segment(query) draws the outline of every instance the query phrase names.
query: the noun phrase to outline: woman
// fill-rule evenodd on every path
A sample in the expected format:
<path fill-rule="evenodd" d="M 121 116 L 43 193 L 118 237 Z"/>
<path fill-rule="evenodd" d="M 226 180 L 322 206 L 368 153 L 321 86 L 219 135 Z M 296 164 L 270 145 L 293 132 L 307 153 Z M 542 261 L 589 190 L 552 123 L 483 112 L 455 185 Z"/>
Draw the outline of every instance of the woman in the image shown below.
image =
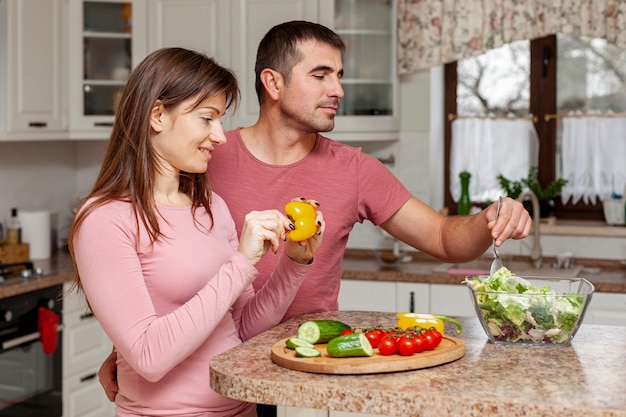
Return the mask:
<path fill-rule="evenodd" d="M 79 287 L 83 289 L 91 308 L 117 350 L 119 391 L 116 397 L 117 416 L 255 416 L 255 405 L 224 398 L 210 389 L 209 362 L 212 357 L 279 323 L 304 277 L 320 244 L 324 225 L 322 215 L 318 210 L 319 233 L 301 243 L 287 241 L 286 237 L 293 224 L 277 209 L 247 214 L 239 243 L 232 218 L 223 200 L 211 191 L 204 174 L 214 147 L 226 142 L 220 120 L 229 106 L 238 104 L 239 92 L 234 74 L 204 55 L 178 48 L 168 48 L 151 53 L 132 73 L 123 92 L 103 164 L 95 185 L 76 216 L 70 232 L 70 250 L 76 267 Z M 280 241 L 286 241 L 284 252 L 268 283 L 255 294 L 251 284 L 259 273 L 254 266 L 269 250 L 277 251 Z"/>

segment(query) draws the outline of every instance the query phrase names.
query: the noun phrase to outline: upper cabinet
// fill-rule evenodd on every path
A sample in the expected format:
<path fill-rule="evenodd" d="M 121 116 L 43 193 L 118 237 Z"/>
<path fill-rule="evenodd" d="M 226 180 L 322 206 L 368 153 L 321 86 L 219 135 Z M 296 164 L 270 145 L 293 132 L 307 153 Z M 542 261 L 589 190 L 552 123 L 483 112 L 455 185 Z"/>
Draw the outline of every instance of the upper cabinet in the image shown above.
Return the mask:
<path fill-rule="evenodd" d="M 347 48 L 343 57 L 344 71 L 342 82 L 345 95 L 341 102 L 334 130 L 327 135 L 342 141 L 360 141 L 397 140 L 399 133 L 399 122 L 397 104 L 398 78 L 396 68 L 396 27 L 395 0 L 320 0 L 320 22 L 332 28 L 344 41 Z"/>
<path fill-rule="evenodd" d="M 231 49 L 229 36 L 231 0 L 187 0 L 183 2 L 179 0 L 150 0 L 148 4 L 148 53 L 164 47 L 181 47 L 198 51 L 213 57 L 222 65 L 229 66 Z"/>
<path fill-rule="evenodd" d="M 69 51 L 69 95 L 71 136 L 79 139 L 108 138 L 121 92 L 132 69 L 146 56 L 146 7 L 145 0 L 100 0 L 96 1 L 70 0 Z"/>
<path fill-rule="evenodd" d="M 388 0 L 0 0 L 0 140 L 41 139 L 108 139 L 121 92 L 131 71 L 150 52 L 163 47 L 184 47 L 206 53 L 236 73 L 243 97 L 237 112 L 224 117 L 224 127 L 228 129 L 255 124 L 259 112 L 254 69 L 258 43 L 272 26 L 290 20 L 306 20 L 320 23 L 335 30 L 345 42 L 343 87 L 346 95 L 341 101 L 334 130 L 326 135 L 341 141 L 385 141 L 398 139 L 399 130 L 397 98 L 395 1 Z"/>
<path fill-rule="evenodd" d="M 67 116 L 65 100 L 65 52 L 63 46 L 66 8 L 64 0 L 1 0 L 0 5 L 0 140 L 41 140 L 62 138 L 67 127 Z"/>

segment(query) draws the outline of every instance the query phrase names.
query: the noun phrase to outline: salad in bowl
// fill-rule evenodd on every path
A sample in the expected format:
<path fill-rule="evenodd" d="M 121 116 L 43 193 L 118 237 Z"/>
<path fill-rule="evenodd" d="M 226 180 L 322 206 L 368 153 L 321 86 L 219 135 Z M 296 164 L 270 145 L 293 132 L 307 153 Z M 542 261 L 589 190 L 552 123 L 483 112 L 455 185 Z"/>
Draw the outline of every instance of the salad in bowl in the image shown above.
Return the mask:
<path fill-rule="evenodd" d="M 504 266 L 492 275 L 467 278 L 466 282 L 478 317 L 490 341 L 494 343 L 546 346 L 569 346 L 583 319 L 585 311 L 594 291 L 594 285 L 583 278 L 520 277 L 514 274 Z"/>

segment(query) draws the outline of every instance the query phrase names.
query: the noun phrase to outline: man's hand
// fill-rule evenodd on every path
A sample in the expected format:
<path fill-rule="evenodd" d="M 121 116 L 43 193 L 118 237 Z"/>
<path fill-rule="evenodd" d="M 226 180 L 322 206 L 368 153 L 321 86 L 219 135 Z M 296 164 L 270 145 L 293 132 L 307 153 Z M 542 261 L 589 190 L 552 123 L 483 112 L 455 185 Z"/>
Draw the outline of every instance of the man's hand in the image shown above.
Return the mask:
<path fill-rule="evenodd" d="M 110 355 L 105 359 L 98 372 L 99 380 L 108 398 L 112 402 L 114 402 L 119 389 L 117 381 L 117 354 L 115 348 Z"/>

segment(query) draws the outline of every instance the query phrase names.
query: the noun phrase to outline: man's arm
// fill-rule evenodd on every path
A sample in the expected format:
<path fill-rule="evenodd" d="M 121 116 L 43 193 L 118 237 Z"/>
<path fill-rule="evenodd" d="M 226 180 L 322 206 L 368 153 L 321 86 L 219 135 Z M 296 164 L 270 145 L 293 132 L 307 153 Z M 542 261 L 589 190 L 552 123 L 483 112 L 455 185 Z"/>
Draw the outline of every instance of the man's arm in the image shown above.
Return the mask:
<path fill-rule="evenodd" d="M 446 217 L 442 216 L 427 205 L 415 198 L 411 198 L 390 218 L 381 225 L 383 229 L 396 238 L 444 262 L 466 262 L 474 259 L 482 255 L 495 238 L 498 247 L 507 239 L 522 239 L 528 236 L 532 225 L 532 220 L 522 204 L 510 198 L 504 198 L 497 224 L 495 221 L 497 204 L 493 204 L 477 214 L 468 216 L 458 216 Z"/>

